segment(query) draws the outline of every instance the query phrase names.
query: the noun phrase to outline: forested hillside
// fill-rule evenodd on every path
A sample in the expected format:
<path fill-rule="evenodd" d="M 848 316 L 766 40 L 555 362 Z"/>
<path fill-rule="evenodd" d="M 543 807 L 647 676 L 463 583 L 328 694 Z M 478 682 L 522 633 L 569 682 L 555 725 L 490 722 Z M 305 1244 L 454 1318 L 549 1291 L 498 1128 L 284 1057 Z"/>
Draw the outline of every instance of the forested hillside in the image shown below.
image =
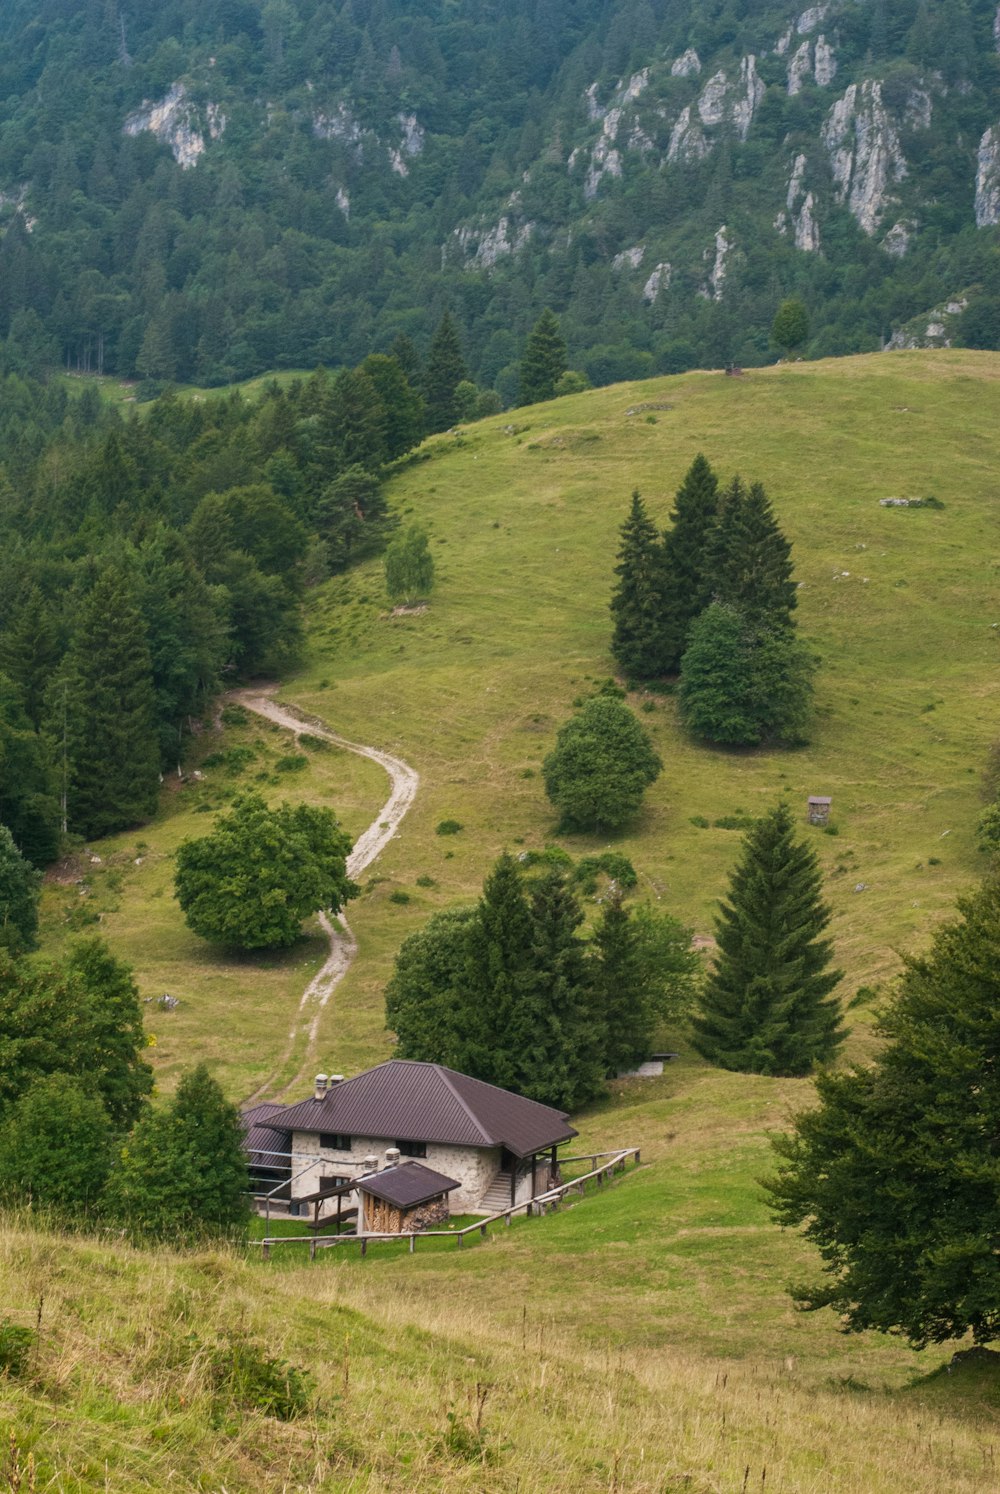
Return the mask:
<path fill-rule="evenodd" d="M 57 362 L 159 381 L 222 383 L 271 367 L 354 364 L 407 333 L 423 354 L 445 307 L 455 313 L 471 374 L 512 402 L 523 339 L 545 305 L 560 315 L 572 365 L 599 382 L 731 360 L 754 363 L 776 355 L 769 328 L 782 298 L 799 296 L 810 314 L 806 347 L 816 355 L 871 349 L 885 340 L 999 342 L 1000 21 L 995 0 L 842 0 L 806 9 L 777 0 L 506 0 L 502 5 L 434 0 L 169 0 L 155 8 L 127 0 L 9 0 L 0 13 L 0 328 L 7 367 L 34 372 Z"/>

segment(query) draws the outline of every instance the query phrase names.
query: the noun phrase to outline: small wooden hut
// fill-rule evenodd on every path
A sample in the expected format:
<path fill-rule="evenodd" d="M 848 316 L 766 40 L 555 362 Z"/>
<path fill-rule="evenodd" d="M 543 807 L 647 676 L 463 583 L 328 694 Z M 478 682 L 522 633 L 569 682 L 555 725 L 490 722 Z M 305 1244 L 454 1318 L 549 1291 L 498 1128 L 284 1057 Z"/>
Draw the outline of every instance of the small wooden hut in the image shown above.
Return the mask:
<path fill-rule="evenodd" d="M 808 819 L 810 824 L 824 826 L 828 824 L 832 799 L 826 796 L 809 796 L 807 806 Z"/>
<path fill-rule="evenodd" d="M 448 1194 L 461 1186 L 460 1182 L 417 1162 L 406 1162 L 356 1180 L 359 1202 L 358 1233 L 407 1233 L 440 1225 L 449 1219 L 450 1210 Z"/>

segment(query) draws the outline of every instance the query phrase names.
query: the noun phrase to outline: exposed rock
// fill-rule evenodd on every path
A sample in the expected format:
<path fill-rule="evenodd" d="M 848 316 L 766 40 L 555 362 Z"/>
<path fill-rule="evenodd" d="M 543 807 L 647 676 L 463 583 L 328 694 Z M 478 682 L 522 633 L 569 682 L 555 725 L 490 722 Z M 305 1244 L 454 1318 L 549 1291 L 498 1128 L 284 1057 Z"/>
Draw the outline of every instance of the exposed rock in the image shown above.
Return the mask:
<path fill-rule="evenodd" d="M 716 233 L 714 240 L 714 260 L 705 286 L 701 287 L 698 293 L 705 298 L 720 302 L 722 298 L 727 270 L 727 259 L 732 247 L 726 225 L 722 225 Z M 713 256 L 713 249 L 707 249 L 703 257 L 707 259 Z"/>
<path fill-rule="evenodd" d="M 786 198 L 786 212 L 781 213 L 775 223 L 780 232 L 787 233 L 788 223 L 793 224 L 795 244 L 798 249 L 808 252 L 818 252 L 821 246 L 819 229 L 815 214 L 815 199 L 812 191 L 805 191 L 803 183 L 807 160 L 805 154 L 798 154 L 795 158 L 789 180 Z"/>
<path fill-rule="evenodd" d="M 764 84 L 757 72 L 755 55 L 749 54 L 741 60 L 739 82 L 731 85 L 721 69 L 708 81 L 699 97 L 697 106 L 701 122 L 709 127 L 720 124 L 729 115 L 739 139 L 746 140 L 755 113 L 766 91 Z"/>
<path fill-rule="evenodd" d="M 699 56 L 693 48 L 689 48 L 678 58 L 674 62 L 671 67 L 671 75 L 684 77 L 701 75 L 702 66 Z"/>
<path fill-rule="evenodd" d="M 985 131 L 978 149 L 975 200 L 975 219 L 977 227 L 989 227 L 1000 223 L 1000 123 Z"/>
<path fill-rule="evenodd" d="M 313 135 L 321 139 L 336 139 L 359 147 L 362 136 L 361 125 L 344 103 L 340 102 L 332 114 L 317 113 L 313 119 Z"/>
<path fill-rule="evenodd" d="M 350 197 L 348 191 L 341 185 L 337 190 L 335 197 L 336 204 L 345 218 L 349 220 L 350 216 Z"/>
<path fill-rule="evenodd" d="M 834 105 L 823 125 L 822 140 L 828 152 L 839 201 L 844 202 L 865 233 L 874 235 L 892 198 L 890 188 L 908 175 L 897 132 L 885 108 L 880 80 L 869 80 L 860 85 L 852 84 Z"/>
<path fill-rule="evenodd" d="M 993 34 L 997 50 L 1000 51 L 1000 4 L 998 6 L 993 26 Z"/>
<path fill-rule="evenodd" d="M 615 178 L 620 178 L 622 174 L 621 156 L 617 149 L 611 147 L 607 140 L 602 138 L 592 152 L 592 159 L 585 178 L 583 190 L 585 199 L 589 201 L 596 196 L 601 179 L 606 174 Z"/>
<path fill-rule="evenodd" d="M 604 111 L 597 101 L 596 96 L 599 84 L 595 82 L 585 90 L 585 97 L 587 104 L 588 119 L 592 122 L 600 121 L 604 115 Z"/>
<path fill-rule="evenodd" d="M 794 30 L 790 27 L 779 39 L 775 46 L 775 53 L 779 56 L 785 56 L 791 44 Z"/>
<path fill-rule="evenodd" d="M 389 153 L 391 166 L 394 172 L 405 177 L 408 173 L 405 157 L 414 157 L 420 155 L 424 149 L 425 130 L 419 123 L 415 115 L 401 112 L 396 116 L 403 134 L 398 148 L 390 148 Z"/>
<path fill-rule="evenodd" d="M 495 225 L 485 231 L 466 226 L 455 231 L 455 236 L 466 260 L 471 261 L 477 268 L 488 269 L 494 267 L 498 260 L 521 250 L 531 238 L 535 225 L 531 222 L 526 222 L 514 229 L 510 215 L 504 214 Z"/>
<path fill-rule="evenodd" d="M 695 161 L 704 158 L 711 150 L 698 121 L 692 119 L 692 106 L 687 106 L 682 112 L 672 130 L 667 155 L 668 163 L 676 160 L 687 161 Z"/>
<path fill-rule="evenodd" d="M 649 304 L 654 304 L 660 293 L 669 287 L 672 273 L 672 266 L 667 262 L 659 262 L 649 276 L 643 288 L 642 296 L 644 301 Z"/>
<path fill-rule="evenodd" d="M 209 102 L 202 113 L 190 100 L 183 84 L 176 81 L 159 103 L 143 102 L 143 106 L 128 116 L 123 127 L 125 134 L 133 137 L 147 131 L 153 133 L 160 142 L 169 145 L 176 162 L 184 169 L 192 168 L 206 148 L 205 131 L 210 139 L 217 139 L 224 131 L 227 121 L 219 106 Z"/>
<path fill-rule="evenodd" d="M 909 93 L 905 114 L 905 124 L 912 129 L 930 127 L 932 112 L 932 100 L 929 92 L 924 87 L 914 87 Z"/>
<path fill-rule="evenodd" d="M 725 72 L 720 69 L 706 84 L 697 102 L 698 112 L 703 124 L 711 126 L 720 124 L 725 116 L 725 107 L 728 84 Z"/>
<path fill-rule="evenodd" d="M 882 247 L 891 257 L 902 258 L 907 252 L 910 245 L 914 228 L 913 224 L 902 220 L 896 222 L 889 230 L 882 241 Z"/>
<path fill-rule="evenodd" d="M 822 22 L 829 12 L 830 7 L 827 3 L 806 9 L 799 17 L 795 28 L 799 35 L 805 35 L 816 29 Z"/>
<path fill-rule="evenodd" d="M 787 70 L 787 91 L 790 96 L 794 96 L 801 92 L 804 82 L 810 75 L 812 71 L 812 49 L 809 41 L 803 41 L 790 58 Z"/>
<path fill-rule="evenodd" d="M 627 84 L 620 92 L 620 105 L 625 105 L 638 99 L 649 83 L 649 68 L 647 67 L 632 75 Z"/>
<path fill-rule="evenodd" d="M 826 87 L 831 84 L 836 75 L 838 65 L 832 45 L 827 41 L 825 36 L 821 35 L 816 39 L 814 55 L 814 76 L 817 86 Z"/>
<path fill-rule="evenodd" d="M 637 245 L 621 251 L 615 255 L 612 261 L 612 270 L 621 271 L 627 269 L 636 269 L 641 265 L 645 252 L 645 246 Z"/>

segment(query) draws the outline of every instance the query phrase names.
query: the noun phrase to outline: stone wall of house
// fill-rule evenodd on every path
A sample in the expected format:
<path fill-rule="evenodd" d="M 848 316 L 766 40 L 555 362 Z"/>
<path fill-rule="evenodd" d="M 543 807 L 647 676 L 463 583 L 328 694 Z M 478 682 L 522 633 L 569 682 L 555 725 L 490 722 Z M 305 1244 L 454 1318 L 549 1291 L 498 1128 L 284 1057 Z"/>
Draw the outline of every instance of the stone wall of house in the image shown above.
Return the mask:
<path fill-rule="evenodd" d="M 365 1172 L 365 1157 L 376 1156 L 380 1170 L 385 1166 L 385 1151 L 395 1145 L 395 1138 L 353 1137 L 349 1152 L 319 1147 L 319 1134 L 295 1131 L 291 1146 L 294 1153 L 317 1156 L 315 1167 L 298 1161 L 293 1164 L 292 1198 L 301 1198 L 319 1190 L 323 1178 L 333 1176 L 351 1177 Z M 458 1213 L 475 1211 L 500 1166 L 500 1147 L 468 1147 L 428 1143 L 425 1157 L 418 1159 L 428 1167 L 457 1181 L 462 1185 L 450 1194 L 451 1212 Z M 354 1207 L 358 1201 L 353 1193 L 344 1200 L 344 1206 Z"/>

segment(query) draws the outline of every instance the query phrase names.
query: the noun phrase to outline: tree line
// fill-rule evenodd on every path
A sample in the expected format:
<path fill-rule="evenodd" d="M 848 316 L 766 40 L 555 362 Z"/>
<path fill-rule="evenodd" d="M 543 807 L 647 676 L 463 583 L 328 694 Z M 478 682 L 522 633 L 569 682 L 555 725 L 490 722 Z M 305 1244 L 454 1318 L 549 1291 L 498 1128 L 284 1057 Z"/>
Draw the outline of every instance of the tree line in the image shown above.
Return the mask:
<path fill-rule="evenodd" d="M 669 527 L 661 535 L 636 491 L 622 531 L 611 609 L 613 623 L 612 654 L 628 680 L 647 680 L 678 674 L 681 715 L 695 737 L 730 746 L 799 740 L 808 718 L 815 662 L 795 632 L 796 591 L 789 543 L 780 530 L 763 485 L 736 477 L 724 489 L 705 457 L 699 453 L 678 489 Z"/>

